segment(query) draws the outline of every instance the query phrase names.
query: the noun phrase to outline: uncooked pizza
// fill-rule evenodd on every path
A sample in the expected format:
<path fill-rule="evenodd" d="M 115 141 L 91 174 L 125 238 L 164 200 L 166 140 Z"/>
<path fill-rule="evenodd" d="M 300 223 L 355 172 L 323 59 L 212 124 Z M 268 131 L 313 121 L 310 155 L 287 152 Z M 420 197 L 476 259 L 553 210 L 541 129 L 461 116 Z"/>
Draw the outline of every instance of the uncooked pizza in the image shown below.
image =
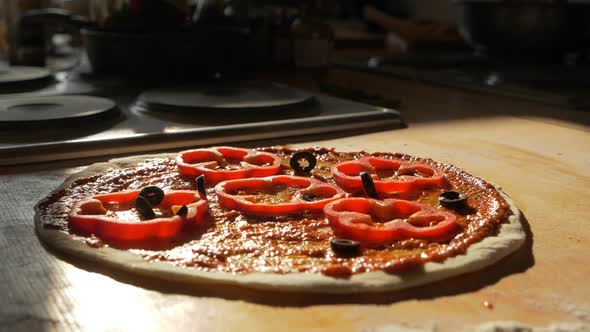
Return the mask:
<path fill-rule="evenodd" d="M 251 149 L 222 146 L 181 151 L 177 153 L 129 157 L 93 165 L 74 175 L 36 206 L 36 229 L 41 241 L 61 252 L 134 275 L 156 277 L 171 283 L 183 281 L 202 285 L 227 285 L 284 292 L 349 293 L 392 291 L 427 283 L 484 268 L 517 250 L 525 240 L 519 212 L 510 199 L 495 186 L 452 165 L 424 158 L 389 152 L 342 152 L 325 148 L 292 149 L 285 147 L 271 147 Z"/>

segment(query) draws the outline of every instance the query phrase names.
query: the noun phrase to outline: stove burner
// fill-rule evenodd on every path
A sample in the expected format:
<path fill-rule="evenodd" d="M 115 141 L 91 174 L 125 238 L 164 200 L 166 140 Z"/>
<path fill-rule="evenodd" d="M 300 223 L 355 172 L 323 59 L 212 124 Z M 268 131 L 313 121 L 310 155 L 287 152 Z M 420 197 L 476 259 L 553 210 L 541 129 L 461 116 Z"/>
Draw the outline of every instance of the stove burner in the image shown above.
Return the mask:
<path fill-rule="evenodd" d="M 21 83 L 45 79 L 50 77 L 51 75 L 50 71 L 44 68 L 37 67 L 13 66 L 12 67 L 0 68 L 0 84 L 8 84 Z"/>
<path fill-rule="evenodd" d="M 242 83 L 217 83 L 209 85 L 193 85 L 149 90 L 141 94 L 138 99 L 137 104 L 147 110 L 170 111 L 222 110 L 247 110 L 272 109 L 298 105 L 312 100 L 313 98 L 310 94 L 280 84 L 268 82 L 244 82 Z"/>
<path fill-rule="evenodd" d="M 50 121 L 81 120 L 109 114 L 117 110 L 116 104 L 112 100 L 103 98 L 87 96 L 51 96 L 49 97 L 33 97 L 13 98 L 0 100 L 0 124 L 41 124 L 45 125 Z"/>
<path fill-rule="evenodd" d="M 88 74 L 82 67 L 70 72 L 57 72 L 51 84 L 36 90 L 12 88 L 16 85 L 0 86 L 0 165 L 48 161 L 185 148 L 206 145 L 216 145 L 273 139 L 284 139 L 309 135 L 335 133 L 343 134 L 404 127 L 399 112 L 326 96 L 314 96 L 299 90 L 272 83 L 254 82 L 232 82 L 185 87 L 179 94 L 164 93 L 164 101 L 157 101 L 166 108 L 165 101 L 181 106 L 168 106 L 171 111 L 157 111 L 150 105 L 149 111 L 138 104 L 146 102 L 155 90 L 144 93 L 138 102 L 137 96 L 142 92 L 165 84 L 160 81 L 138 80 L 112 76 Z M 204 97 L 214 102 L 213 107 L 203 102 Z M 1 94 L 7 89 L 15 90 L 13 94 Z M 86 96 L 106 96 L 111 99 L 106 99 Z M 276 107 L 276 105 L 293 105 L 293 107 Z M 63 112 L 67 108 L 74 113 Z"/>

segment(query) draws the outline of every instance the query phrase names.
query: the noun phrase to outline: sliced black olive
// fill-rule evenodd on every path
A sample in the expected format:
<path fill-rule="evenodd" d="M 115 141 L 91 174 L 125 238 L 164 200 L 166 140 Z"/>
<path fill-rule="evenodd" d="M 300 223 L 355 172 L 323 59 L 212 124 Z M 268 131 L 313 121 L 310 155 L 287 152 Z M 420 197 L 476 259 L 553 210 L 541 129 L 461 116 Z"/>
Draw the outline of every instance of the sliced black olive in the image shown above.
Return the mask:
<path fill-rule="evenodd" d="M 293 170 L 298 173 L 309 173 L 315 167 L 317 163 L 317 159 L 311 152 L 305 151 L 301 151 L 293 154 L 290 160 L 290 165 Z M 307 165 L 303 167 L 301 162 L 307 162 Z"/>
<path fill-rule="evenodd" d="M 197 190 L 203 199 L 206 198 L 205 182 L 205 178 L 204 175 L 200 175 L 195 179 L 196 183 L 196 186 Z"/>
<path fill-rule="evenodd" d="M 443 206 L 449 208 L 457 208 L 465 206 L 467 199 L 467 198 L 464 194 L 454 191 L 445 191 L 440 194 L 439 199 L 439 203 Z"/>
<path fill-rule="evenodd" d="M 186 216 L 188 213 L 188 207 L 185 205 L 184 205 L 177 211 L 176 215 L 181 216 Z"/>
<path fill-rule="evenodd" d="M 306 193 L 302 195 L 302 199 L 306 201 L 310 201 L 310 202 L 314 200 L 316 197 L 317 196 L 311 193 Z"/>
<path fill-rule="evenodd" d="M 330 246 L 332 250 L 336 255 L 343 256 L 354 256 L 359 254 L 360 250 L 360 242 L 352 240 L 338 238 L 330 240 Z"/>
<path fill-rule="evenodd" d="M 156 217 L 155 213 L 152 208 L 152 206 L 148 200 L 142 196 L 137 196 L 136 200 L 135 201 L 135 208 L 142 218 L 146 220 L 153 219 Z"/>
<path fill-rule="evenodd" d="M 138 195 L 138 197 L 142 197 L 147 200 L 151 206 L 152 207 L 157 205 L 163 200 L 165 195 L 163 191 L 163 190 L 156 186 L 150 186 L 143 188 Z"/>
<path fill-rule="evenodd" d="M 373 180 L 371 176 L 368 172 L 361 172 L 360 175 L 362 182 L 365 194 L 367 197 L 376 199 L 380 199 L 380 198 L 376 190 Z"/>

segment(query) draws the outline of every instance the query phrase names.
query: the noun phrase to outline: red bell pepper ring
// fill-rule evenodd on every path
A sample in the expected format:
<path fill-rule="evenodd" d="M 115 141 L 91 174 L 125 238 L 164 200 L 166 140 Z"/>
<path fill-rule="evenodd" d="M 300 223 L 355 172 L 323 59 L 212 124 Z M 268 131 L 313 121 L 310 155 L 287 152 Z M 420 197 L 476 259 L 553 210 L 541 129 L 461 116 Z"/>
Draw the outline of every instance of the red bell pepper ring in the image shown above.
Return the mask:
<path fill-rule="evenodd" d="M 274 175 L 279 173 L 281 165 L 281 158 L 275 154 L 247 149 L 228 147 L 211 147 L 213 148 L 188 150 L 182 151 L 177 154 L 176 161 L 180 174 L 187 176 L 195 176 L 204 175 L 205 179 L 208 184 L 215 184 L 227 180 L 254 177 L 264 177 Z"/>
<path fill-rule="evenodd" d="M 302 213 L 306 211 L 321 211 L 326 204 L 337 199 L 345 197 L 345 192 L 335 185 L 327 183 L 311 178 L 286 175 L 270 176 L 272 177 L 230 180 L 219 183 L 214 187 L 221 206 L 225 208 L 241 211 L 247 214 L 263 216 L 275 216 Z"/>
<path fill-rule="evenodd" d="M 442 171 L 428 165 L 368 156 L 369 157 L 363 157 L 358 160 L 342 162 L 331 166 L 331 172 L 336 183 L 345 190 L 349 192 L 363 192 L 363 184 L 359 174 L 365 172 L 369 173 L 373 179 L 375 186 L 376 192 L 387 194 L 409 192 L 425 186 L 441 187 L 444 183 L 444 179 Z M 379 174 L 394 176 L 388 178 Z M 424 175 L 427 177 L 414 175 L 417 173 Z"/>
<path fill-rule="evenodd" d="M 187 190 L 168 191 L 162 201 L 153 208 L 164 212 L 168 215 L 149 220 L 133 221 L 112 216 L 118 212 L 134 216 L 132 209 L 140 190 L 104 194 L 87 197 L 76 203 L 71 210 L 68 216 L 68 222 L 73 229 L 88 234 L 93 234 L 104 240 L 137 241 L 149 239 L 167 239 L 176 236 L 186 224 L 201 224 L 208 209 L 207 201 L 201 199 L 198 192 Z M 188 211 L 185 215 L 174 215 L 183 205 L 187 205 Z"/>
<path fill-rule="evenodd" d="M 327 204 L 323 210 L 335 234 L 340 238 L 355 240 L 367 245 L 378 245 L 390 243 L 394 241 L 412 238 L 426 239 L 435 241 L 448 239 L 458 225 L 456 221 L 456 216 L 450 213 L 436 210 L 432 207 L 417 202 L 397 199 L 378 200 L 358 197 L 356 198 L 344 198 Z M 385 222 L 375 222 L 376 219 Z"/>

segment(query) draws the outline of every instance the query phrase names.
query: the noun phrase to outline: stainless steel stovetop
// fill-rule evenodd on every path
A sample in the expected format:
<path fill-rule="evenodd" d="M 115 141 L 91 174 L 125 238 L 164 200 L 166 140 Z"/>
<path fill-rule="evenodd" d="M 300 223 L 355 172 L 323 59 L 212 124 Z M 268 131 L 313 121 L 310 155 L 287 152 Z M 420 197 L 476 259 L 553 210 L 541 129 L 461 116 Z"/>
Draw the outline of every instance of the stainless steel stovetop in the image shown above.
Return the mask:
<path fill-rule="evenodd" d="M 311 95 L 305 101 L 273 107 L 227 108 L 185 108 L 179 112 L 168 109 L 153 109 L 144 103 L 138 103 L 138 96 L 147 89 L 157 87 L 169 88 L 175 85 L 156 82 L 132 81 L 109 77 L 100 77 L 87 73 L 74 71 L 56 73 L 51 80 L 20 86 L 0 86 L 0 103 L 15 98 L 63 95 L 78 95 L 101 96 L 113 100 L 117 105 L 116 110 L 100 117 L 91 117 L 65 121 L 29 122 L 0 122 L 0 165 L 6 165 L 142 152 L 188 147 L 300 136 L 305 135 L 342 132 L 352 130 L 371 130 L 400 128 L 405 127 L 397 111 L 326 96 Z M 297 94 L 308 94 L 303 91 L 281 86 Z M 260 82 L 266 84 L 278 85 L 270 82 Z"/>

